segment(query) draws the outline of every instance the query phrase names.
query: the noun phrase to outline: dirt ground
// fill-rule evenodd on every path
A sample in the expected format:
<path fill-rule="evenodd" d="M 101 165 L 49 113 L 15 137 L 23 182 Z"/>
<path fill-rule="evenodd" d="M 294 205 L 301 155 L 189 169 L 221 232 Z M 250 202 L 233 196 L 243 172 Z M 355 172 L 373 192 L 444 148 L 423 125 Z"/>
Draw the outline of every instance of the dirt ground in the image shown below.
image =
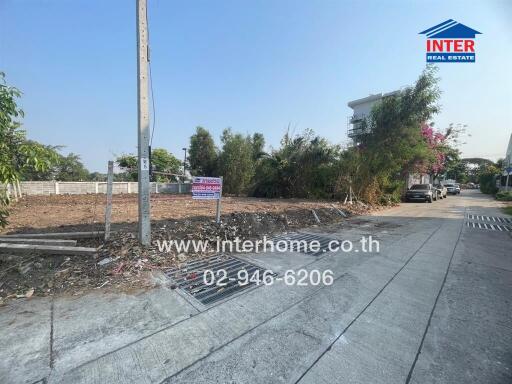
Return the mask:
<path fill-rule="evenodd" d="M 29 196 L 18 202 L 13 204 L 9 220 L 10 224 L 0 233 L 50 231 L 60 231 L 67 228 L 77 230 L 102 230 L 104 226 L 105 195 L 52 195 L 50 196 Z M 200 200 L 193 200 L 187 195 L 168 195 L 163 194 L 151 196 L 151 218 L 153 222 L 177 220 L 194 217 L 214 218 L 216 205 L 214 201 Z M 288 211 L 306 209 L 331 208 L 332 202 L 292 199 L 264 199 L 237 197 L 224 197 L 222 201 L 222 215 L 244 212 L 249 213 L 271 213 L 278 214 Z M 138 217 L 137 195 L 133 194 L 113 195 L 112 222 L 117 224 L 116 228 L 134 228 Z"/>
<path fill-rule="evenodd" d="M 191 252 L 181 253 L 160 251 L 155 243 L 146 248 L 140 247 L 135 235 L 137 228 L 137 195 L 113 195 L 112 228 L 115 232 L 106 244 L 101 238 L 78 241 L 78 245 L 99 248 L 97 257 L 59 256 L 32 254 L 16 255 L 0 254 L 0 304 L 7 299 L 62 293 L 77 295 L 93 289 L 127 290 L 150 287 L 157 284 L 161 271 L 199 257 L 205 257 L 214 253 L 213 249 L 197 253 Z M 208 240 L 212 242 L 218 237 L 222 239 L 254 239 L 311 226 L 327 225 L 343 221 L 344 217 L 333 206 L 343 211 L 348 216 L 365 213 L 374 208 L 360 203 L 343 205 L 339 202 L 290 199 L 264 199 L 233 197 L 222 198 L 222 224 L 214 223 L 215 201 L 192 200 L 190 196 L 162 195 L 151 196 L 152 240 L 183 239 Z M 29 196 L 12 205 L 9 225 L 0 234 L 54 232 L 91 231 L 104 229 L 105 195 L 60 195 L 56 196 Z M 311 210 L 315 211 L 322 223 L 318 224 Z"/>

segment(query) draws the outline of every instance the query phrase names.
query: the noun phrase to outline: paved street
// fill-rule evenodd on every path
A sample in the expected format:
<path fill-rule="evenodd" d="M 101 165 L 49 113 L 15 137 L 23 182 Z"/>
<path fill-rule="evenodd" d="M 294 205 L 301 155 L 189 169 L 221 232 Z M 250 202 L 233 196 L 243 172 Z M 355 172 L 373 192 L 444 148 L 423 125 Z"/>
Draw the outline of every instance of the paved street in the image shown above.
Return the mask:
<path fill-rule="evenodd" d="M 463 191 L 462 195 L 429 204 L 409 203 L 368 216 L 355 217 L 328 228 L 311 228 L 305 231 L 334 239 L 358 241 L 361 237 L 370 235 L 380 241 L 380 252 L 327 253 L 317 256 L 295 253 L 244 255 L 247 260 L 282 274 L 288 269 L 333 270 L 333 285 L 288 286 L 281 280 L 270 286 L 260 286 L 208 307 L 197 304 L 184 294 L 166 287 L 131 295 L 95 294 L 72 298 L 20 300 L 0 309 L 0 383 L 9 383 L 151 383 L 494 383 L 512 383 L 512 233 L 498 227 L 492 217 L 505 217 L 496 202 L 476 191 Z"/>

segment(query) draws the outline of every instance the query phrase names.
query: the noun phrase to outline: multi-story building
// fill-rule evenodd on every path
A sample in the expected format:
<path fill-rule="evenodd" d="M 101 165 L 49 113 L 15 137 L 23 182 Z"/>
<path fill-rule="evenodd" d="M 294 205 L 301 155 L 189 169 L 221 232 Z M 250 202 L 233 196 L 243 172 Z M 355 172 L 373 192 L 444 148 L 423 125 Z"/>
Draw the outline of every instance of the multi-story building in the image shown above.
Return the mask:
<path fill-rule="evenodd" d="M 353 109 L 353 115 L 348 117 L 347 130 L 347 136 L 355 142 L 356 144 L 360 135 L 364 133 L 364 122 L 369 116 L 374 105 L 384 98 L 390 96 L 397 94 L 400 90 L 397 90 L 392 92 L 386 93 L 373 94 L 367 97 L 348 102 L 348 106 Z"/>
<path fill-rule="evenodd" d="M 363 124 L 369 117 L 373 107 L 383 99 L 383 98 L 398 94 L 401 90 L 396 90 L 391 92 L 385 93 L 373 94 L 367 97 L 348 102 L 348 106 L 353 109 L 353 115 L 348 117 L 347 128 L 347 136 L 352 140 L 354 144 L 358 144 L 360 141 L 359 139 L 362 134 L 367 133 L 368 125 Z M 422 174 L 410 173 L 407 178 L 407 188 L 413 184 L 433 183 L 432 176 L 427 174 Z"/>
<path fill-rule="evenodd" d="M 503 163 L 503 167 L 501 177 L 501 181 L 499 187 L 500 189 L 508 191 L 512 189 L 512 134 L 511 134 L 508 145 Z"/>

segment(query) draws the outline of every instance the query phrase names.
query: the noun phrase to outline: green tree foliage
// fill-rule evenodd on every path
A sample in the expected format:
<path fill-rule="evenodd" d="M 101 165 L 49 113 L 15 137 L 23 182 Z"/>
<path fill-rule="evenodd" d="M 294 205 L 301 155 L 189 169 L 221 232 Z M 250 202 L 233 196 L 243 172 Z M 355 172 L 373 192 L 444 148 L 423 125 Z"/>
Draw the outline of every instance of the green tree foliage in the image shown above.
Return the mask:
<path fill-rule="evenodd" d="M 254 196 L 267 197 L 330 197 L 334 191 L 337 169 L 337 163 L 340 153 L 338 147 L 330 145 L 326 140 L 314 135 L 313 131 L 308 130 L 303 133 L 293 137 L 286 133 L 282 140 L 280 148 L 267 155 L 262 156 L 257 164 L 251 192 Z"/>
<path fill-rule="evenodd" d="M 500 169 L 494 164 L 485 164 L 479 171 L 479 176 L 478 181 L 480 185 L 480 189 L 482 193 L 489 194 L 495 194 L 498 189 L 496 186 L 496 181 L 497 177 L 500 173 Z"/>
<path fill-rule="evenodd" d="M 245 136 L 241 134 L 233 134 L 230 129 L 225 129 L 221 137 L 222 149 L 218 159 L 218 168 L 220 173 L 223 177 L 223 191 L 227 193 L 239 195 L 246 193 L 254 174 L 254 165 L 253 142 L 250 136 Z"/>
<path fill-rule="evenodd" d="M 256 161 L 263 157 L 266 153 L 264 152 L 265 140 L 263 134 L 259 133 L 254 133 L 252 137 L 252 149 L 253 157 L 254 161 Z"/>
<path fill-rule="evenodd" d="M 218 156 L 214 141 L 209 131 L 200 126 L 196 128 L 196 133 L 190 137 L 190 142 L 188 162 L 190 166 L 191 172 L 193 175 L 204 176 L 216 176 L 216 169 Z"/>
<path fill-rule="evenodd" d="M 437 85 L 438 80 L 435 76 L 435 67 L 428 66 L 423 72 L 413 87 L 409 87 L 394 95 L 385 98 L 379 103 L 375 105 L 364 127 L 365 134 L 360 137 L 359 153 L 360 159 L 359 170 L 365 177 L 358 182 L 353 180 L 352 185 L 359 197 L 370 202 L 378 202 L 383 194 L 391 194 L 396 198 L 402 191 L 405 179 L 409 173 L 417 171 L 434 160 L 434 155 L 422 135 L 420 128 L 422 124 L 432 118 L 439 110 L 437 103 L 440 93 Z"/>
<path fill-rule="evenodd" d="M 12 183 L 17 182 L 20 178 L 20 174 L 28 169 L 32 169 L 39 172 L 43 172 L 49 168 L 56 160 L 55 153 L 42 144 L 32 141 L 27 140 L 25 131 L 21 129 L 21 123 L 19 120 L 24 116 L 23 111 L 17 106 L 17 99 L 21 96 L 21 92 L 16 88 L 6 84 L 4 72 L 0 72 L 0 187 L 8 183 Z M 9 199 L 3 187 L 0 191 L 0 226 L 4 227 L 7 223 Z"/>
<path fill-rule="evenodd" d="M 167 173 L 178 174 L 182 174 L 182 162 L 176 158 L 173 154 L 162 148 L 157 148 L 152 151 L 151 159 L 153 171 Z M 168 182 L 172 180 L 176 180 L 176 177 L 168 175 L 160 175 L 155 173 L 153 176 L 154 181 L 164 182 Z"/>
<path fill-rule="evenodd" d="M 447 162 L 445 175 L 446 179 L 450 179 L 455 180 L 461 183 L 466 183 L 470 182 L 469 177 L 469 170 L 466 163 L 460 158 L 460 152 L 458 152 L 456 156 L 453 156 L 452 160 Z"/>
<path fill-rule="evenodd" d="M 21 180 L 42 181 L 48 180 L 67 181 L 85 181 L 90 180 L 89 172 L 82 163 L 79 155 L 72 153 L 65 155 L 58 153 L 59 146 L 46 146 L 48 151 L 52 151 L 55 158 L 55 163 L 51 166 L 42 171 L 38 171 L 33 169 L 23 169 L 20 175 Z"/>
<path fill-rule="evenodd" d="M 89 174 L 89 180 L 92 181 L 99 182 L 103 182 L 107 181 L 107 174 L 102 173 L 98 172 L 93 172 Z"/>
<path fill-rule="evenodd" d="M 89 180 L 89 172 L 82 163 L 79 155 L 70 152 L 67 156 L 60 155 L 58 161 L 55 171 L 55 180 L 62 181 L 85 181 Z"/>
<path fill-rule="evenodd" d="M 152 170 L 158 172 L 177 174 L 181 174 L 182 163 L 174 155 L 163 148 L 156 148 L 152 150 L 151 156 Z M 116 162 L 122 171 L 121 174 L 116 175 L 116 181 L 138 181 L 138 174 L 137 165 L 138 163 L 137 156 L 132 154 L 124 154 L 117 157 Z M 154 173 L 151 180 L 162 182 L 177 181 L 176 176 Z"/>
<path fill-rule="evenodd" d="M 461 160 L 460 170 L 465 172 L 458 177 L 449 177 L 463 183 L 470 182 L 475 183 L 479 183 L 480 175 L 488 169 L 492 169 L 493 166 L 497 166 L 491 160 L 482 158 L 465 158 Z"/>
<path fill-rule="evenodd" d="M 118 156 L 115 161 L 121 170 L 119 174 L 115 175 L 116 181 L 137 181 L 138 177 L 137 165 L 138 161 L 137 160 L 137 156 L 132 154 L 123 154 Z"/>

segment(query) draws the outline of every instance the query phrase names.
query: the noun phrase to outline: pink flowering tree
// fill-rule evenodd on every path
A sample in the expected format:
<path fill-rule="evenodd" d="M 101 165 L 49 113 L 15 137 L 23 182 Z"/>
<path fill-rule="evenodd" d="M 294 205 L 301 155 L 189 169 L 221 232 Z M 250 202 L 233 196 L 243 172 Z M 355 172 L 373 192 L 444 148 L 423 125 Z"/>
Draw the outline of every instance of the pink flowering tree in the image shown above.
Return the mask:
<path fill-rule="evenodd" d="M 425 141 L 431 153 L 427 162 L 422 166 L 426 171 L 435 175 L 439 174 L 445 169 L 446 151 L 447 144 L 446 143 L 446 135 L 438 131 L 434 130 L 433 126 L 426 123 L 421 124 L 421 134 Z"/>

